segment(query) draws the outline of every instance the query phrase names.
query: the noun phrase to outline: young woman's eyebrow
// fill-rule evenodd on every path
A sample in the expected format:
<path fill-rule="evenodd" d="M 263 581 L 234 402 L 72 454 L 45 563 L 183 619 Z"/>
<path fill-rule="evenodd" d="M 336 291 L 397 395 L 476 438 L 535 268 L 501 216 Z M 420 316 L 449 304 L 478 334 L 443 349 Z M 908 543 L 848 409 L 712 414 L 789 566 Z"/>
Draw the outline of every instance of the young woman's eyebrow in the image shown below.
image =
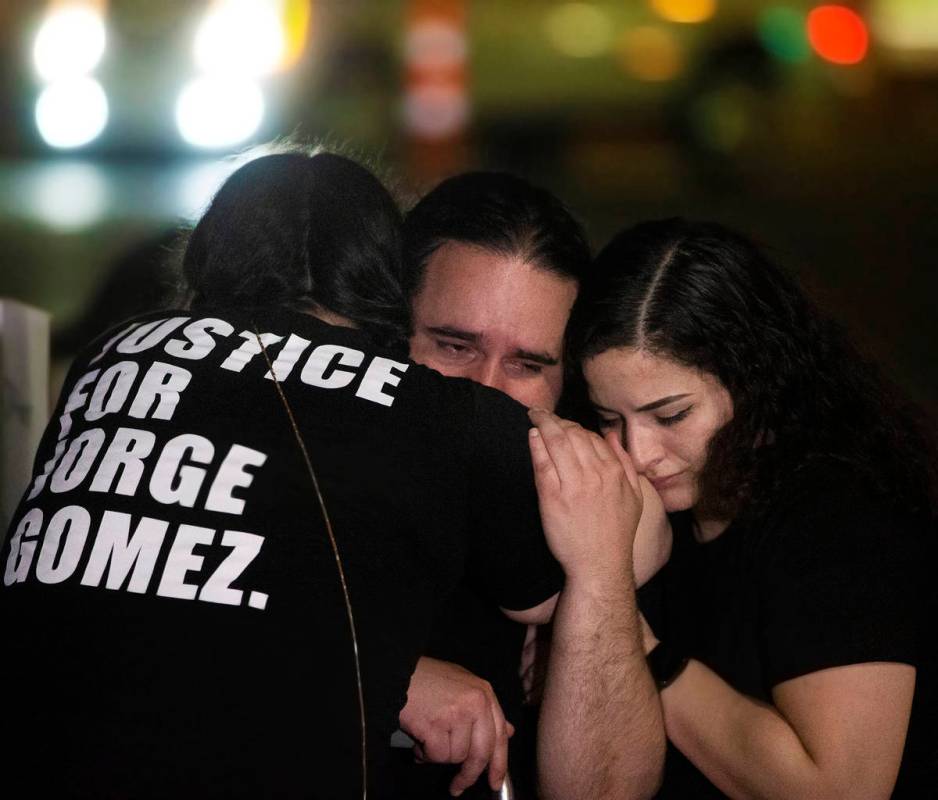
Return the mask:
<path fill-rule="evenodd" d="M 651 411 L 666 405 L 677 400 L 682 399 L 690 395 L 687 393 L 667 396 L 642 406 L 636 409 L 636 412 L 642 412 Z"/>

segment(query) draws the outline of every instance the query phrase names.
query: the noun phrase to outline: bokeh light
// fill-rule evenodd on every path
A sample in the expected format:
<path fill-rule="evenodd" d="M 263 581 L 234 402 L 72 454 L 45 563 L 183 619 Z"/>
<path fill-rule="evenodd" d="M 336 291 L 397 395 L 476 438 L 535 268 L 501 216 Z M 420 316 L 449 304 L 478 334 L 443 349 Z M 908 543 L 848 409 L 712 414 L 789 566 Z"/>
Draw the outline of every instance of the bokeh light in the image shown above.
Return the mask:
<path fill-rule="evenodd" d="M 441 83 L 413 87 L 405 96 L 403 107 L 405 123 L 412 133 L 428 139 L 440 139 L 455 135 L 464 128 L 469 119 L 470 107 L 466 94 L 460 86 L 451 84 Z"/>
<path fill-rule="evenodd" d="M 647 25 L 630 28 L 622 35 L 618 49 L 618 56 L 620 64 L 624 70 L 634 77 L 647 82 L 660 82 L 674 79 L 683 70 L 685 58 L 680 44 L 672 32 L 660 26 Z"/>
<path fill-rule="evenodd" d="M 284 46 L 278 69 L 282 70 L 292 67 L 298 62 L 304 51 L 309 37 L 311 22 L 311 5 L 309 0 L 283 0 L 284 4 L 282 15 Z"/>
<path fill-rule="evenodd" d="M 468 125 L 471 112 L 467 77 L 469 50 L 464 6 L 460 3 L 439 4 L 428 2 L 414 4 L 408 17 L 403 39 L 405 76 L 404 92 L 401 103 L 404 126 L 412 140 L 427 143 L 459 140 Z"/>
<path fill-rule="evenodd" d="M 757 30 L 760 41 L 770 54 L 782 61 L 790 63 L 798 63 L 806 61 L 812 52 L 807 38 L 805 16 L 803 12 L 789 6 L 770 6 L 759 14 Z"/>
<path fill-rule="evenodd" d="M 94 69 L 102 58 L 106 45 L 106 32 L 103 18 L 97 9 L 83 4 L 69 4 L 52 9 L 42 24 L 34 42 L 33 57 L 36 70 L 43 80 L 49 82 L 67 78 L 76 78 L 86 75 Z"/>
<path fill-rule="evenodd" d="M 189 83 L 181 92 L 176 107 L 176 120 L 179 131 L 185 141 L 197 147 L 210 148 L 224 148 L 244 142 L 258 130 L 264 116 L 264 101 L 262 93 L 256 83 L 245 79 L 231 78 L 199 78 Z"/>
<path fill-rule="evenodd" d="M 214 159 L 188 167 L 180 176 L 177 186 L 178 198 L 177 205 L 183 218 L 195 222 L 205 211 L 218 190 L 224 182 L 241 163 L 230 159 Z"/>
<path fill-rule="evenodd" d="M 35 216 L 53 229 L 64 232 L 72 232 L 94 225 L 106 215 L 109 198 L 108 185 L 100 169 L 96 165 L 70 160 L 57 163 L 44 164 L 29 185 L 26 201 Z"/>
<path fill-rule="evenodd" d="M 44 141 L 52 147 L 66 149 L 81 147 L 97 138 L 105 128 L 108 118 L 108 102 L 104 90 L 98 82 L 91 78 L 83 77 L 58 81 L 46 87 L 37 100 L 35 112 L 36 125 Z"/>
<path fill-rule="evenodd" d="M 888 0 L 888 2 L 878 2 L 872 7 L 871 25 L 878 42 L 888 47 L 903 51 L 909 51 L 923 55 L 930 52 L 934 55 L 938 55 L 938 3 L 933 0 Z"/>
<path fill-rule="evenodd" d="M 613 38 L 613 25 L 607 14 L 601 9 L 590 3 L 574 2 L 560 5 L 550 11 L 545 19 L 545 32 L 552 45 L 562 54 L 577 58 L 586 58 L 601 55 L 610 48 Z"/>
<path fill-rule="evenodd" d="M 205 73 L 221 75 L 239 75 L 258 77 L 272 73 L 279 67 L 287 53 L 287 43 L 279 4 L 270 0 L 221 0 L 210 7 L 196 33 L 194 47 L 196 66 Z"/>
<path fill-rule="evenodd" d="M 824 5 L 814 9 L 808 14 L 807 25 L 808 38 L 812 47 L 819 56 L 832 63 L 846 65 L 856 64 L 863 60 L 868 49 L 869 37 L 865 21 L 854 11 L 844 6 L 834 5 Z"/>
<path fill-rule="evenodd" d="M 713 17 L 717 8 L 717 0 L 650 0 L 650 7 L 666 21 L 688 24 L 701 23 Z"/>
<path fill-rule="evenodd" d="M 462 67 L 467 57 L 468 48 L 464 33 L 454 24 L 448 20 L 431 18 L 415 24 L 407 31 L 404 44 L 406 61 L 409 66 L 417 69 L 436 70 L 445 70 Z"/>

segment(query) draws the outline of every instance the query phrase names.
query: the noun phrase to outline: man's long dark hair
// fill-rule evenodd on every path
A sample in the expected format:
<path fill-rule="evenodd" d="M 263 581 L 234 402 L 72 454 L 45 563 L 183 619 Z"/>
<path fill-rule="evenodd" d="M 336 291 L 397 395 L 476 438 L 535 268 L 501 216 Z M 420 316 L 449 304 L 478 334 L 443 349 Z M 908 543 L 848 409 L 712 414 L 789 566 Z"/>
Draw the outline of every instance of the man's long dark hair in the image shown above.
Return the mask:
<path fill-rule="evenodd" d="M 838 326 L 818 313 L 799 286 L 748 239 L 717 224 L 671 219 L 641 224 L 620 233 L 600 252 L 589 280 L 583 283 L 568 332 L 571 360 L 577 363 L 617 346 L 642 349 L 717 376 L 733 398 L 734 416 L 712 439 L 701 481 L 700 513 L 711 518 L 730 518 L 769 499 L 782 479 L 818 455 L 847 461 L 877 492 L 912 513 L 936 516 L 936 465 L 932 438 L 911 407 L 901 401 L 875 368 L 857 353 Z"/>
<path fill-rule="evenodd" d="M 437 249 L 448 242 L 462 243 L 503 255 L 520 257 L 538 268 L 565 278 L 578 281 L 589 267 L 591 254 L 585 231 L 566 206 L 552 193 L 510 173 L 494 171 L 474 171 L 447 178 L 423 197 L 407 215 L 404 227 L 404 289 L 410 301 L 419 293 L 428 261 Z"/>
<path fill-rule="evenodd" d="M 407 339 L 408 315 L 401 288 L 401 215 L 391 195 L 367 169 L 345 157 L 330 153 L 289 152 L 263 156 L 247 163 L 229 176 L 190 236 L 182 265 L 186 293 L 191 307 L 220 306 L 253 308 L 284 305 L 299 310 L 321 308 L 348 318 L 378 345 L 402 347 Z"/>

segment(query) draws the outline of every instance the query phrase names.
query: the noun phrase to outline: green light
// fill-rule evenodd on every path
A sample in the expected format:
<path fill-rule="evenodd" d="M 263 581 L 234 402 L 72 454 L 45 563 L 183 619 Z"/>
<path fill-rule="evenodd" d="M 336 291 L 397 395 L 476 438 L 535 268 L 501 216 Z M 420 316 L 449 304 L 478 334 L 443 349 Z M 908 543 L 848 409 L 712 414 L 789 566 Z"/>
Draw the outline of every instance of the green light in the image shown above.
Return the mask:
<path fill-rule="evenodd" d="M 771 6 L 760 13 L 758 23 L 758 37 L 767 51 L 780 60 L 791 63 L 799 63 L 807 60 L 811 52 L 805 31 L 805 16 L 803 12 L 787 6 Z"/>

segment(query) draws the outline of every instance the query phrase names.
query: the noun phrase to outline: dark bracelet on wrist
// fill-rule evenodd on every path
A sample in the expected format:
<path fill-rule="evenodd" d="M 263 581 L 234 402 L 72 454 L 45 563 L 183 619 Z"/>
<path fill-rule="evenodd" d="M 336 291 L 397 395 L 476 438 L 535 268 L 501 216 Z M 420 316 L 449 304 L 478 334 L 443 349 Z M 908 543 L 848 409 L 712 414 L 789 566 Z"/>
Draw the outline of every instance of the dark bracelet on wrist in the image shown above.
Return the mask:
<path fill-rule="evenodd" d="M 675 681 L 687 665 L 689 658 L 680 651 L 674 648 L 665 641 L 660 641 L 646 657 L 649 670 L 655 682 L 657 689 L 661 691 Z"/>

